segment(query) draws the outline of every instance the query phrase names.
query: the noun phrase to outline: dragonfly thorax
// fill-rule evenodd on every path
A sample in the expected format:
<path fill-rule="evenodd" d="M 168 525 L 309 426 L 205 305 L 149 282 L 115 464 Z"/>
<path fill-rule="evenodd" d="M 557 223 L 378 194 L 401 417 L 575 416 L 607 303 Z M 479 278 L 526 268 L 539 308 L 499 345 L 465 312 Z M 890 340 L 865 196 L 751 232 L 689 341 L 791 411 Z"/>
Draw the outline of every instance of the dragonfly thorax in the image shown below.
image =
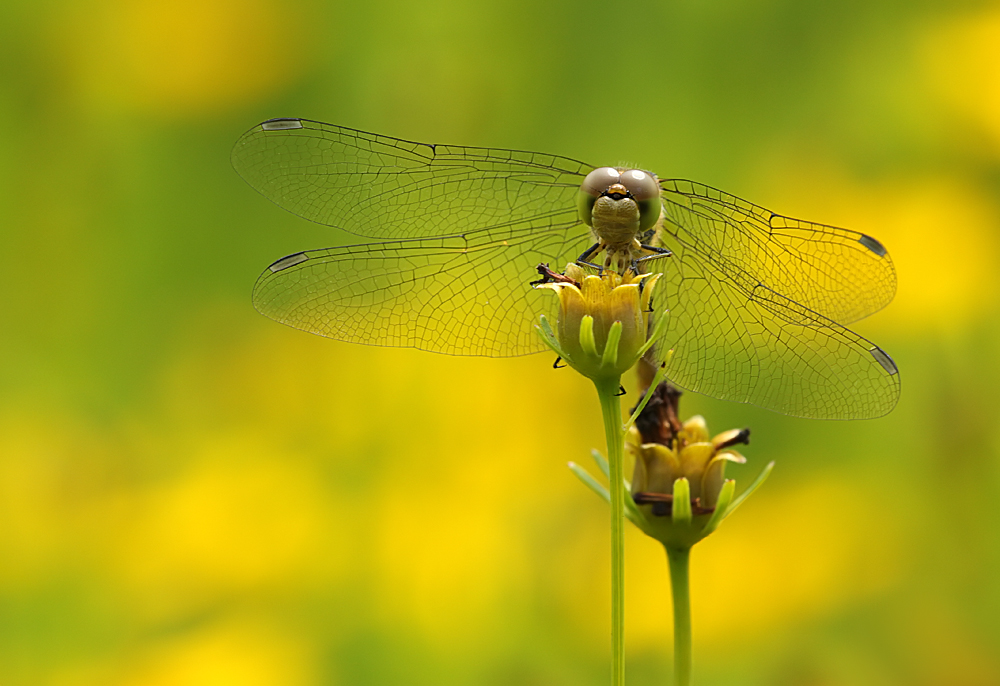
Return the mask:
<path fill-rule="evenodd" d="M 621 193 L 615 192 L 599 196 L 594 202 L 589 223 L 598 239 L 604 242 L 608 247 L 610 251 L 618 251 L 631 244 L 641 230 L 640 215 L 638 204 L 633 198 Z"/>

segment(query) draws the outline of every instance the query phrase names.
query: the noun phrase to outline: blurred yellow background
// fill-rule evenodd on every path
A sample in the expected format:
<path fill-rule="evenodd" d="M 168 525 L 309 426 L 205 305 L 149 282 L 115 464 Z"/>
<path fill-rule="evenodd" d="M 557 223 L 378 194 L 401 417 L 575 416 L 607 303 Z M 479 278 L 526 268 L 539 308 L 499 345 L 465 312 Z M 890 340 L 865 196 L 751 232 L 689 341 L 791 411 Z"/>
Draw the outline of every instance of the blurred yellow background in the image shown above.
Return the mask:
<path fill-rule="evenodd" d="M 719 187 L 783 213 L 864 231 L 886 243 L 899 270 L 899 294 L 889 309 L 854 327 L 892 353 L 902 372 L 903 398 L 891 416 L 870 422 L 808 422 L 687 394 L 681 410 L 706 413 L 711 430 L 751 426 L 750 464 L 730 471 L 743 487 L 769 459 L 779 464 L 767 485 L 692 556 L 696 682 L 704 686 L 975 686 L 1000 684 L 1000 433 L 1000 327 L 997 316 L 1000 197 L 1000 5 L 980 2 L 762 1 L 596 3 L 212 0 L 8 0 L 0 5 L 0 225 L 5 296 L 0 301 L 0 683 L 6 686 L 588 685 L 606 683 L 609 669 L 609 570 L 607 510 L 564 466 L 604 443 L 593 389 L 545 355 L 506 360 L 466 359 L 334 343 L 283 327 L 254 313 L 249 294 L 258 272 L 282 254 L 358 240 L 283 212 L 246 187 L 229 166 L 229 149 L 243 131 L 267 117 L 306 117 L 415 140 L 546 151 L 602 164 L 629 163 Z M 632 530 L 627 541 L 627 677 L 633 685 L 668 683 L 671 644 L 666 566 L 661 549 Z"/>

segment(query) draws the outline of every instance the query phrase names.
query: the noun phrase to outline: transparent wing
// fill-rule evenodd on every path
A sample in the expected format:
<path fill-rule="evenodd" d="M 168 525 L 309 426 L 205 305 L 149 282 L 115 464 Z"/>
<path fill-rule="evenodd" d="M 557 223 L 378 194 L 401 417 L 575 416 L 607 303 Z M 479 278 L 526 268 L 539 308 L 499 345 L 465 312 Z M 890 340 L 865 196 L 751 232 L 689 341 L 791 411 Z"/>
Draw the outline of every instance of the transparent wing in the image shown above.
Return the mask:
<path fill-rule="evenodd" d="M 532 152 L 417 143 L 302 119 L 277 119 L 253 127 L 238 140 L 232 152 L 232 163 L 239 174 L 255 189 L 281 207 L 307 219 L 365 237 L 389 239 L 419 238 L 463 233 L 468 228 L 508 224 L 551 212 L 555 208 L 571 208 L 582 179 L 593 167 L 568 158 Z"/>
<path fill-rule="evenodd" d="M 554 315 L 558 300 L 549 292 L 532 289 L 528 283 L 537 276 L 536 265 L 547 260 L 560 270 L 586 247 L 589 230 L 580 223 L 575 209 L 552 212 L 527 220 L 445 236 L 349 246 L 296 253 L 275 262 L 258 278 L 253 295 L 255 307 L 263 314 L 290 326 L 334 339 L 358 343 L 406 347 L 456 355 L 508 356 L 539 352 L 544 348 L 532 327 L 540 314 Z"/>
<path fill-rule="evenodd" d="M 879 417 L 891 411 L 899 397 L 900 385 L 897 369 L 886 353 L 866 339 L 760 283 L 748 288 L 742 274 L 734 277 L 719 268 L 718 262 L 667 234 L 662 242 L 675 254 L 655 261 L 663 275 L 657 287 L 655 307 L 668 309 L 668 327 L 655 352 L 662 362 L 668 350 L 675 350 L 668 362 L 667 375 L 677 386 L 721 399 L 747 403 L 794 416 L 829 419 L 853 419 Z"/>
<path fill-rule="evenodd" d="M 884 247 L 875 239 L 859 232 L 788 218 L 708 186 L 684 180 L 662 180 L 665 221 L 664 229 L 691 252 L 699 254 L 709 267 L 746 291 L 763 286 L 826 318 L 845 324 L 858 320 L 884 307 L 895 296 L 896 280 L 893 264 Z"/>
<path fill-rule="evenodd" d="M 573 201 L 583 177 L 592 167 L 568 158 L 528 152 L 421 144 L 306 120 L 271 120 L 253 128 L 238 141 L 231 156 L 238 172 L 264 196 L 302 217 L 386 242 L 295 253 L 274 263 L 257 279 L 253 303 L 263 314 L 300 329 L 350 342 L 411 347 L 452 354 L 507 356 L 542 350 L 531 326 L 539 313 L 553 313 L 557 299 L 528 287 L 538 263 L 548 261 L 559 270 L 589 243 L 589 231 L 579 222 Z M 665 274 L 658 306 L 670 308 L 670 327 L 658 350 L 675 349 L 669 376 L 681 386 L 719 398 L 748 402 L 792 415 L 837 418 L 878 416 L 890 410 L 899 392 L 898 374 L 886 353 L 831 320 L 849 322 L 875 311 L 890 301 L 895 287 L 894 270 L 880 243 L 863 234 L 785 218 L 711 188 L 682 180 L 662 183 L 666 223 L 660 238 L 676 255 L 658 262 Z"/>

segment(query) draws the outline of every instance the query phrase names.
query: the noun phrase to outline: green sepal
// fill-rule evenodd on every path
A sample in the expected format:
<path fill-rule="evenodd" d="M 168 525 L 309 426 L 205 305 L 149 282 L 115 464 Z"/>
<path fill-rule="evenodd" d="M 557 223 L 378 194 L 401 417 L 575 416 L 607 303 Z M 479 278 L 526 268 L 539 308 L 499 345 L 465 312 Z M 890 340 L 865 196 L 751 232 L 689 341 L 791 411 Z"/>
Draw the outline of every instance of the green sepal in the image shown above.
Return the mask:
<path fill-rule="evenodd" d="M 668 319 L 669 310 L 665 309 L 658 313 L 653 331 L 649 335 L 646 342 L 639 350 L 637 354 L 637 358 L 643 356 L 656 342 L 665 331 Z"/>
<path fill-rule="evenodd" d="M 599 482 L 587 471 L 573 462 L 569 462 L 568 466 L 579 479 L 593 491 L 610 504 L 610 494 L 607 488 Z M 647 522 L 645 517 L 632 500 L 631 495 L 626 486 L 624 502 L 624 515 L 638 528 L 644 530 Z M 603 457 L 596 451 L 592 451 L 595 460 L 599 466 L 603 463 L 605 470 L 607 464 Z"/>
<path fill-rule="evenodd" d="M 634 516 L 629 516 L 629 519 L 638 525 L 638 520 L 645 521 L 645 517 L 639 509 L 632 498 L 631 491 L 631 482 L 627 479 L 623 479 L 622 485 L 625 492 L 625 496 L 624 501 L 627 515 L 631 511 Z M 590 455 L 606 478 L 610 478 L 610 470 L 609 465 L 605 457 L 597 449 L 592 449 Z"/>
<path fill-rule="evenodd" d="M 646 517 L 633 500 L 629 483 L 626 479 L 623 484 L 625 512 L 626 517 L 641 530 L 645 530 L 647 523 Z"/>
<path fill-rule="evenodd" d="M 540 317 L 540 327 L 544 332 L 550 339 L 557 340 L 557 338 L 550 324 L 546 315 L 542 314 Z"/>
<path fill-rule="evenodd" d="M 598 356 L 594 334 L 594 318 L 590 315 L 584 315 L 581 320 L 579 336 L 580 344 L 583 351 L 587 354 L 594 357 Z"/>
<path fill-rule="evenodd" d="M 690 496 L 690 484 L 686 478 L 682 477 L 675 480 L 673 486 L 673 497 L 671 511 L 671 517 L 674 525 L 679 525 L 686 526 L 690 524 L 692 517 L 692 512 Z"/>
<path fill-rule="evenodd" d="M 617 364 L 619 343 L 622 335 L 623 327 L 621 321 L 615 321 L 610 328 L 608 332 L 608 336 L 602 356 L 601 363 L 603 367 L 613 367 Z"/>
<path fill-rule="evenodd" d="M 735 480 L 727 478 L 724 482 L 719 494 L 715 509 L 711 517 L 702 530 L 701 535 L 706 537 L 714 531 L 728 514 L 727 509 L 732 501 L 735 491 Z"/>
<path fill-rule="evenodd" d="M 734 512 L 755 490 L 761 486 L 768 477 L 775 466 L 775 462 L 771 460 L 765 467 L 750 486 L 741 493 L 731 504 L 723 516 L 723 518 L 728 516 Z"/>
<path fill-rule="evenodd" d="M 568 361 L 569 356 L 562 348 L 559 344 L 558 340 L 545 315 L 540 315 L 540 325 L 535 325 L 535 329 L 542 341 L 560 357 Z"/>

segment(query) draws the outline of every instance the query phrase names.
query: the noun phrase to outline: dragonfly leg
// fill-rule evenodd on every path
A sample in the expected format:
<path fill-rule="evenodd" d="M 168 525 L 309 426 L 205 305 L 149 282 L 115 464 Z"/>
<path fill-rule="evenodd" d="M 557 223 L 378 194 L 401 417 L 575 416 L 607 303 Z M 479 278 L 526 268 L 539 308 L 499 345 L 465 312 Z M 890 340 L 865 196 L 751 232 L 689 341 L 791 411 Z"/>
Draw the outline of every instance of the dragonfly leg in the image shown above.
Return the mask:
<path fill-rule="evenodd" d="M 627 392 L 625 388 L 621 385 L 619 387 L 619 392 L 615 395 L 618 396 L 622 396 L 626 394 Z"/>
<path fill-rule="evenodd" d="M 598 275 L 602 276 L 605 268 L 602 266 L 591 262 L 576 260 L 576 264 L 592 268 L 598 271 Z"/>
<path fill-rule="evenodd" d="M 640 274 L 639 266 L 642 262 L 657 258 L 670 256 L 674 253 L 668 249 L 642 244 L 641 248 L 652 252 L 653 254 L 643 256 L 632 260 L 631 265 L 632 270 L 637 274 Z"/>
<path fill-rule="evenodd" d="M 641 244 L 640 247 L 645 250 L 655 254 L 653 255 L 649 255 L 639 259 L 641 260 L 644 259 L 648 259 L 657 256 L 672 255 L 672 251 L 668 249 L 660 247 L 653 246 L 648 244 Z"/>
<path fill-rule="evenodd" d="M 601 242 L 596 242 L 586 250 L 577 258 L 576 262 L 579 263 L 590 264 L 588 261 L 594 254 L 598 252 L 601 246 Z"/>
<path fill-rule="evenodd" d="M 568 365 L 562 364 L 561 366 L 560 363 L 562 359 L 561 356 L 557 357 L 553 365 L 554 370 L 555 369 L 559 369 L 564 368 Z"/>

